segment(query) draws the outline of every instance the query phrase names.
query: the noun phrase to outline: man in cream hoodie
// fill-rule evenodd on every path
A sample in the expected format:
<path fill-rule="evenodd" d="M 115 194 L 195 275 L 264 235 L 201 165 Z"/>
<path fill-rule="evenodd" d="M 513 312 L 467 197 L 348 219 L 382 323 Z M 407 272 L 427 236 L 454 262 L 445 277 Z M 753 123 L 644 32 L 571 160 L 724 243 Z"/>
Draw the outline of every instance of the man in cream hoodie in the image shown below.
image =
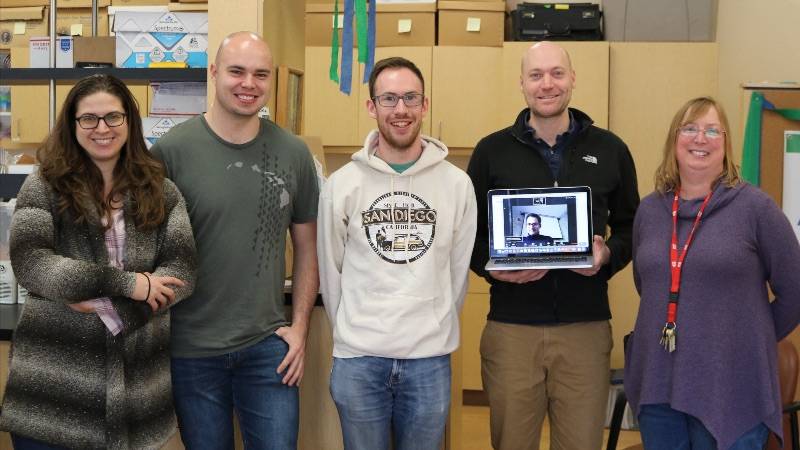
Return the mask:
<path fill-rule="evenodd" d="M 363 148 L 352 156 L 352 161 L 331 175 L 321 194 L 318 217 L 318 250 L 323 301 L 333 327 L 334 341 L 331 393 L 339 413 L 346 450 L 388 449 L 392 429 L 395 449 L 439 449 L 450 405 L 450 355 L 459 344 L 459 315 L 468 282 L 468 267 L 474 240 L 477 213 L 473 186 L 465 173 L 445 160 L 448 150 L 443 143 L 419 133 L 429 107 L 420 70 L 410 61 L 395 57 L 377 62 L 369 80 L 370 97 L 365 106 L 379 127 L 368 135 Z"/>

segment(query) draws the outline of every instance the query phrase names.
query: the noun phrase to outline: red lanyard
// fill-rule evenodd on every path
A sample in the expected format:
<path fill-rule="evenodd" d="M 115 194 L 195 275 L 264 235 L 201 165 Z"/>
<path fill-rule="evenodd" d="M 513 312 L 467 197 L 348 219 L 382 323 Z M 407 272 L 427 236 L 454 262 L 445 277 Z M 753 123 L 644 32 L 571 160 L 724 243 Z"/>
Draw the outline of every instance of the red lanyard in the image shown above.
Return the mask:
<path fill-rule="evenodd" d="M 675 341 L 677 322 L 677 312 L 682 266 L 695 232 L 698 227 L 704 211 L 711 197 L 711 192 L 708 193 L 700 207 L 686 241 L 681 252 L 678 252 L 677 221 L 679 202 L 679 188 L 676 188 L 672 207 L 672 222 L 673 222 L 671 243 L 670 248 L 670 258 L 671 280 L 667 313 L 667 321 L 662 331 L 661 344 L 664 345 L 665 349 L 671 352 L 675 350 Z"/>

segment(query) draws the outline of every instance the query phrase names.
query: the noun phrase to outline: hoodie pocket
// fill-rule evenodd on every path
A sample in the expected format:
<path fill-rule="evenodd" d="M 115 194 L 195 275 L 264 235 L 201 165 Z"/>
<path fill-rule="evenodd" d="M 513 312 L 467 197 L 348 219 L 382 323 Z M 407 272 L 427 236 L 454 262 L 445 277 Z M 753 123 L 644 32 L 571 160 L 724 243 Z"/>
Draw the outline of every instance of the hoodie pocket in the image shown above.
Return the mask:
<path fill-rule="evenodd" d="M 425 335 L 438 331 L 439 325 L 434 305 L 436 297 L 423 297 L 393 293 L 387 294 L 371 291 L 366 291 L 361 295 L 355 296 L 350 306 L 345 308 L 346 319 L 349 323 L 350 328 L 357 329 L 377 334 L 401 336 L 406 336 L 410 333 L 414 335 Z"/>

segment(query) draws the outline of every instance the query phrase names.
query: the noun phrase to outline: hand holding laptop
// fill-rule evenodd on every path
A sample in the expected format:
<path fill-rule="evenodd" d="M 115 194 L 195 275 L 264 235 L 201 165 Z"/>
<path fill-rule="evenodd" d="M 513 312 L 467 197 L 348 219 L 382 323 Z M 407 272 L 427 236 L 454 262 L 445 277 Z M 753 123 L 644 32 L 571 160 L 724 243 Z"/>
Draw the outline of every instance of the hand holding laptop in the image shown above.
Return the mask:
<path fill-rule="evenodd" d="M 600 269 L 600 268 L 610 260 L 610 250 L 606 244 L 604 237 L 597 235 L 593 235 L 593 247 L 594 265 L 589 268 L 574 268 L 570 270 L 585 276 L 594 276 Z"/>
<path fill-rule="evenodd" d="M 518 284 L 522 284 L 538 280 L 545 276 L 549 269 L 526 269 L 522 270 L 491 271 L 487 273 L 492 277 L 500 281 Z M 586 271 L 590 269 L 582 269 Z"/>

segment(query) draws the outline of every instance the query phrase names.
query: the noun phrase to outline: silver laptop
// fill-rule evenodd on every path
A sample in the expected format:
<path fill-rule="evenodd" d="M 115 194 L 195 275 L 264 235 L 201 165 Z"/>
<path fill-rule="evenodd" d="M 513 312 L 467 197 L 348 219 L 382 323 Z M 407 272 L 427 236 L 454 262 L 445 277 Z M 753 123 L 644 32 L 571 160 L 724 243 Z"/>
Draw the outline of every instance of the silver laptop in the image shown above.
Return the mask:
<path fill-rule="evenodd" d="M 514 189 L 495 189 L 488 192 L 488 213 L 490 258 L 485 270 L 559 269 L 564 268 L 587 268 L 593 266 L 592 243 L 593 235 L 592 220 L 591 189 L 587 186 L 561 187 Z"/>

